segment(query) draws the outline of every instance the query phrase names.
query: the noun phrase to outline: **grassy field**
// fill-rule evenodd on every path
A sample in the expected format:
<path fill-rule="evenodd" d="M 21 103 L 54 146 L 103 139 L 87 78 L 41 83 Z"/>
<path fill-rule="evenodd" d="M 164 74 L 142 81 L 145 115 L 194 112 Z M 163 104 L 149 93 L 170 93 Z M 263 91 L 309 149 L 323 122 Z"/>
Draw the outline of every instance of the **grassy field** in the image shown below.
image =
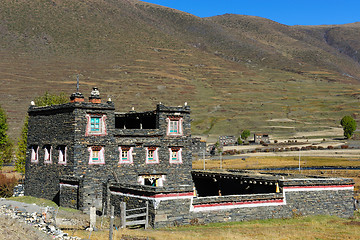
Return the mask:
<path fill-rule="evenodd" d="M 244 161 L 240 157 L 237 159 L 228 159 L 222 160 L 222 165 L 223 169 L 250 169 L 269 168 L 292 167 L 299 167 L 299 156 L 283 157 L 268 157 L 260 156 L 258 157 L 247 157 Z M 301 167 L 320 167 L 324 166 L 343 167 L 360 167 L 360 162 L 359 158 L 329 157 L 322 157 L 302 156 L 300 163 Z M 220 169 L 220 160 L 206 160 L 206 169 Z M 197 160 L 193 161 L 193 169 L 203 169 L 203 162 L 202 158 Z"/>
<path fill-rule="evenodd" d="M 360 220 L 358 215 L 352 219 L 342 219 L 337 217 L 327 216 L 298 217 L 291 219 L 280 219 L 260 220 L 244 222 L 226 223 L 217 223 L 205 225 L 178 227 L 172 227 L 156 230 L 138 230 L 120 229 L 114 231 L 114 239 L 121 239 L 122 236 L 133 236 L 127 239 L 137 239 L 142 240 L 149 239 L 164 240 L 162 239 L 175 240 L 217 240 L 240 239 L 313 239 L 355 239 L 360 239 Z M 93 232 L 90 239 L 97 240 L 103 240 L 108 239 L 108 231 Z M 74 232 L 68 232 L 85 239 L 89 237 L 89 232 L 83 231 L 78 231 Z"/>

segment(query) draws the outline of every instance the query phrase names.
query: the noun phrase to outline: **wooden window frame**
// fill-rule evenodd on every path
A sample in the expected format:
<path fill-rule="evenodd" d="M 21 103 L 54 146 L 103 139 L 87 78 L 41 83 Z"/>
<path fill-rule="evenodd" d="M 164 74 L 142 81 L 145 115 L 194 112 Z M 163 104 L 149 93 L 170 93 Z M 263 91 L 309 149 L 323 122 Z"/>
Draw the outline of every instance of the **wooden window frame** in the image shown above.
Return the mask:
<path fill-rule="evenodd" d="M 100 165 L 105 164 L 105 150 L 103 146 L 90 146 L 92 147 L 88 147 L 89 155 L 89 165 Z M 98 152 L 98 159 L 94 159 L 94 153 L 97 152 Z"/>
<path fill-rule="evenodd" d="M 169 163 L 172 164 L 181 164 L 183 163 L 182 158 L 182 148 L 180 147 L 169 147 Z M 173 155 L 176 151 L 176 158 L 174 159 Z"/>
<path fill-rule="evenodd" d="M 168 122 L 167 127 L 166 135 L 169 136 L 182 136 L 183 134 L 183 118 L 179 116 L 169 116 L 166 118 L 167 124 Z M 174 125 L 176 125 L 176 132 L 174 129 Z"/>
<path fill-rule="evenodd" d="M 118 146 L 119 154 L 119 164 L 132 164 L 133 162 L 133 158 L 132 154 L 133 150 L 133 147 L 121 146 L 119 148 Z M 124 156 L 123 158 L 123 154 L 126 150 L 127 154 L 126 159 Z"/>
<path fill-rule="evenodd" d="M 157 164 L 159 163 L 158 150 L 160 148 L 156 147 L 146 147 L 146 164 Z M 150 156 L 150 150 L 152 153 L 153 154 L 151 160 L 149 156 L 149 154 Z"/>
<path fill-rule="evenodd" d="M 107 129 L 106 122 L 107 116 L 104 114 L 86 114 L 87 124 L 85 134 L 85 136 L 103 136 L 107 135 Z M 92 129 L 92 119 L 99 119 L 99 129 L 97 130 Z"/>

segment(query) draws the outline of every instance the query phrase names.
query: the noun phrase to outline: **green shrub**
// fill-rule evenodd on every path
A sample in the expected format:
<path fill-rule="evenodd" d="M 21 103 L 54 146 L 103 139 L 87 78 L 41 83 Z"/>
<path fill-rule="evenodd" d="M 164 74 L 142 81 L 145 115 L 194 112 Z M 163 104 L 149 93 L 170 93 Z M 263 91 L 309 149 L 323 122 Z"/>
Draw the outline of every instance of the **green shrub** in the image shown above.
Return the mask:
<path fill-rule="evenodd" d="M 344 131 L 344 135 L 347 139 L 351 138 L 353 134 L 357 127 L 356 121 L 350 116 L 345 116 L 341 119 L 340 123 L 342 126 Z"/>

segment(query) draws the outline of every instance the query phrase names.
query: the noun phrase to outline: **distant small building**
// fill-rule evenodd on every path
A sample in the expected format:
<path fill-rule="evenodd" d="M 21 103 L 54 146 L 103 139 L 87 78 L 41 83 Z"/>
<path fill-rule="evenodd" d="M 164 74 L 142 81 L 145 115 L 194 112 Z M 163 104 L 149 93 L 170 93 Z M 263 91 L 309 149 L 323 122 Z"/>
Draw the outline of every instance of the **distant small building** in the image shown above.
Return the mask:
<path fill-rule="evenodd" d="M 254 143 L 255 143 L 259 144 L 263 142 L 264 143 L 270 143 L 270 139 L 268 134 L 265 134 L 257 133 L 255 134 L 254 135 Z"/>
<path fill-rule="evenodd" d="M 231 146 L 236 145 L 237 141 L 237 140 L 236 136 L 219 136 L 219 144 L 222 146 Z"/>

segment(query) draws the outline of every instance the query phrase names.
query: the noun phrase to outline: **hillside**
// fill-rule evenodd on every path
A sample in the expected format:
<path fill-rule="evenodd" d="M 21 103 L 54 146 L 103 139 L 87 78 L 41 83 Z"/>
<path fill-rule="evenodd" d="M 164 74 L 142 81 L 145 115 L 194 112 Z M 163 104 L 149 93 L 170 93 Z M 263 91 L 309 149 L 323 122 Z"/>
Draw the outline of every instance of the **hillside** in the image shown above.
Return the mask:
<path fill-rule="evenodd" d="M 243 129 L 280 134 L 290 134 L 298 131 L 321 129 L 336 126 L 343 115 L 358 113 L 360 71 L 359 60 L 360 41 L 357 37 L 360 30 L 360 24 L 329 26 L 287 26 L 262 18 L 238 15 L 225 15 L 208 18 L 201 18 L 172 9 L 135 0 L 90 0 L 86 1 L 64 0 L 47 0 L 19 1 L 5 0 L 0 2 L 0 103 L 9 116 L 11 138 L 17 139 L 29 102 L 46 91 L 53 93 L 64 92 L 69 95 L 76 90 L 76 74 L 80 74 L 80 91 L 87 97 L 92 86 L 98 86 L 103 98 L 111 97 L 119 111 L 153 109 L 158 101 L 171 106 L 188 102 L 192 108 L 193 134 L 236 134 Z"/>

